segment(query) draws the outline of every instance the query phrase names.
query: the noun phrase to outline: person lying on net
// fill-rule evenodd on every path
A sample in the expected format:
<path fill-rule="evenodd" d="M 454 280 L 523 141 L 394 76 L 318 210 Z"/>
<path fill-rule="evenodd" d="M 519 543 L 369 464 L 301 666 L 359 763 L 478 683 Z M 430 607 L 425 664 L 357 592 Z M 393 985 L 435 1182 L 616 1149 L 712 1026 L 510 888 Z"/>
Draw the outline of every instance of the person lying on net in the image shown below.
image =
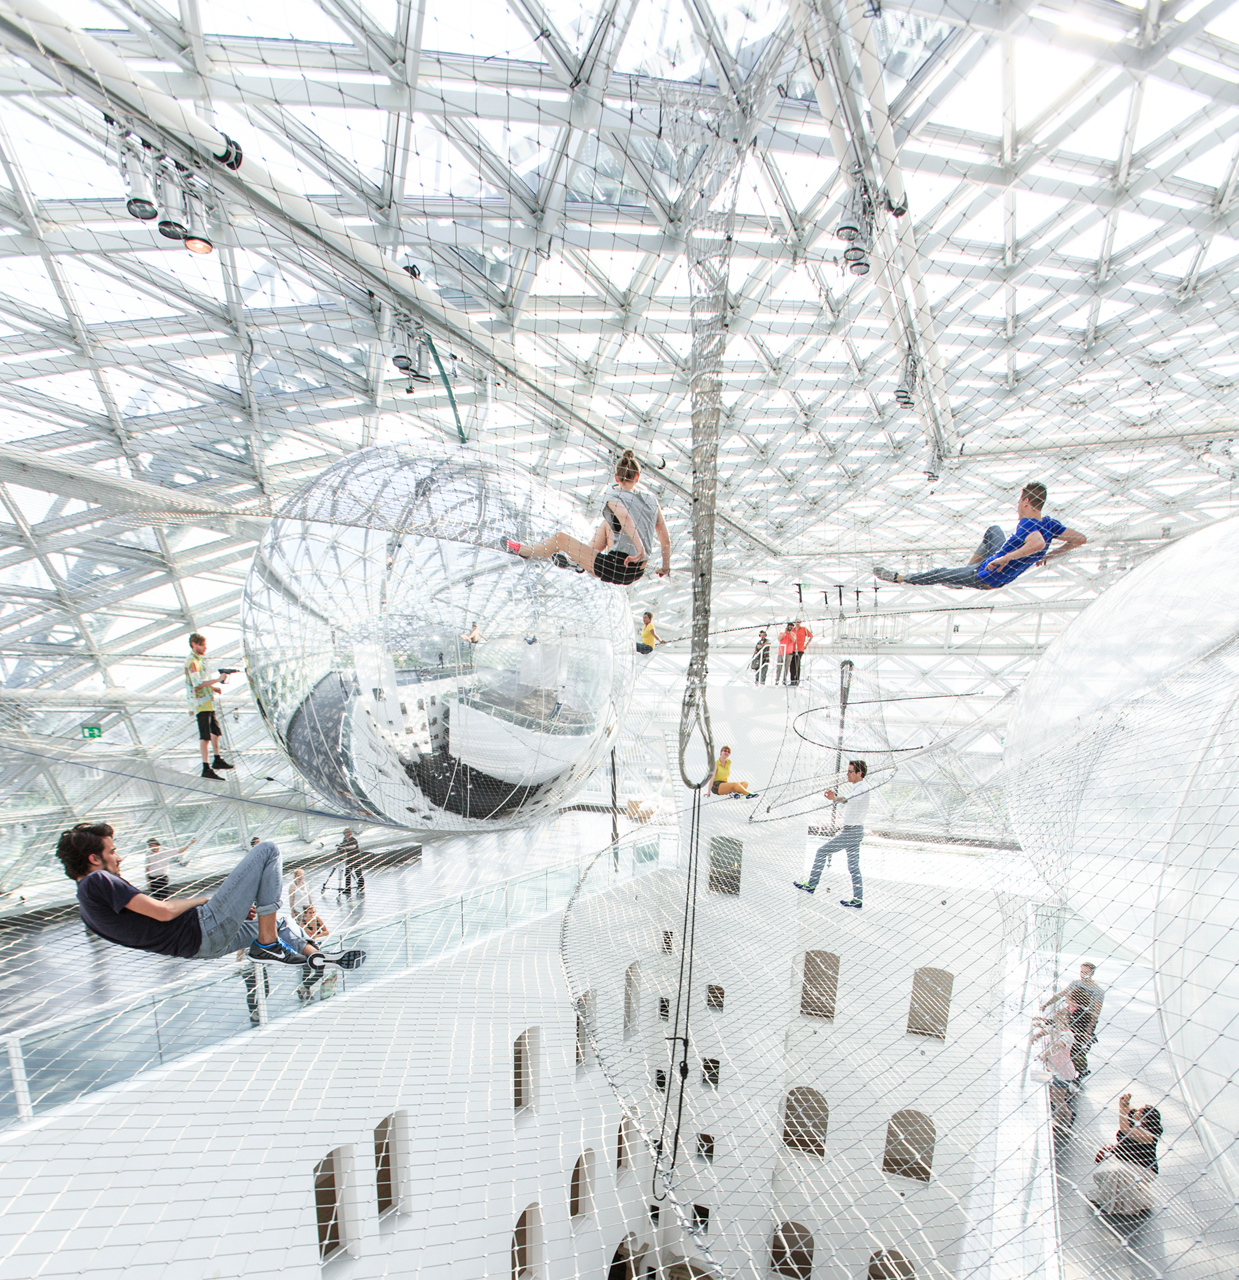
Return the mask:
<path fill-rule="evenodd" d="M 290 931 L 278 934 L 276 916 L 281 897 L 282 869 L 280 851 L 273 841 L 261 841 L 250 849 L 211 897 L 158 900 L 141 892 L 121 875 L 122 856 L 117 851 L 111 824 L 82 824 L 62 833 L 56 851 L 68 877 L 76 882 L 79 914 L 89 929 L 114 944 L 174 957 L 216 959 L 242 949 L 257 964 L 309 965 L 315 970 L 329 964 L 352 970 L 364 963 L 365 951 L 356 950 L 328 953 Z M 257 919 L 246 920 L 251 906 L 256 908 Z"/>
<path fill-rule="evenodd" d="M 1015 532 L 1006 540 L 1001 526 L 993 525 L 988 528 L 967 566 L 931 569 L 920 573 L 903 575 L 882 566 L 875 566 L 873 572 L 880 580 L 900 584 L 923 585 L 941 585 L 958 588 L 993 589 L 1007 585 L 1033 565 L 1045 563 L 1085 544 L 1085 536 L 1042 514 L 1048 494 L 1046 485 L 1033 481 L 1023 488 L 1017 506 L 1018 523 Z M 1047 554 L 1050 544 L 1056 541 L 1063 544 Z"/>
<path fill-rule="evenodd" d="M 567 568 L 573 565 L 605 582 L 623 586 L 638 581 L 645 572 L 655 539 L 661 548 L 662 567 L 657 571 L 659 578 L 670 573 L 670 537 L 657 499 L 639 487 L 640 467 L 632 450 L 625 450 L 617 465 L 614 486 L 606 494 L 603 505 L 603 520 L 589 545 L 561 530 L 538 543 L 524 544 L 508 539 L 503 540 L 504 549 L 525 559 L 551 559 L 558 567 Z"/>

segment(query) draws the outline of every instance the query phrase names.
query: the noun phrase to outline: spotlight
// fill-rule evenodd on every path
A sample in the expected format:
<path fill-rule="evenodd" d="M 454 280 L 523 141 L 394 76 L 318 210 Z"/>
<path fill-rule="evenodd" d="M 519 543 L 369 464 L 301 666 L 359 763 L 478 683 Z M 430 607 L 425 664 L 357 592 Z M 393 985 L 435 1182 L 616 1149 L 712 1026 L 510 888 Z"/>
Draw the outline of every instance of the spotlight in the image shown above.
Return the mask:
<path fill-rule="evenodd" d="M 176 185 L 167 179 L 162 179 L 160 183 L 160 200 L 164 213 L 157 225 L 158 233 L 171 240 L 184 241 L 189 233 L 187 228 L 181 220 L 183 216 L 183 193 Z"/>
<path fill-rule="evenodd" d="M 139 162 L 128 160 L 126 166 L 130 193 L 126 203 L 127 212 L 136 219 L 146 221 L 156 219 L 158 208 L 154 200 L 150 181 Z"/>
<path fill-rule="evenodd" d="M 894 393 L 897 403 L 903 408 L 912 408 L 915 402 L 915 393 L 919 370 L 919 363 L 915 353 L 910 347 L 905 354 L 901 376 Z"/>
<path fill-rule="evenodd" d="M 413 369 L 414 363 L 411 357 L 407 354 L 401 353 L 393 356 L 392 361 L 395 367 L 402 372 L 408 372 Z"/>
<path fill-rule="evenodd" d="M 192 253 L 205 256 L 212 253 L 214 247 L 211 241 L 202 231 L 203 215 L 190 200 L 187 233 L 184 238 L 184 246 Z"/>
<path fill-rule="evenodd" d="M 857 276 L 864 276 L 870 273 L 871 268 L 871 264 L 868 258 L 864 257 L 850 262 L 849 267 L 850 272 Z"/>
<path fill-rule="evenodd" d="M 871 211 L 867 209 L 868 201 L 863 181 L 857 181 L 856 185 L 852 187 L 844 203 L 843 211 L 835 234 L 839 239 L 849 242 L 863 238 L 873 222 Z"/>

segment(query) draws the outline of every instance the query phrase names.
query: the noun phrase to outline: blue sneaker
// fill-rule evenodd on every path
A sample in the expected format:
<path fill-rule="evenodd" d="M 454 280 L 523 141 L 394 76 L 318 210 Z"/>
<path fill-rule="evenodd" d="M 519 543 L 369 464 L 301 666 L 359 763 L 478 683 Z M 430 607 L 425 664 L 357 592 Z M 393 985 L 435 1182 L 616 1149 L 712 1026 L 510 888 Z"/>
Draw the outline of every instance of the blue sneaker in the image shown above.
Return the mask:
<path fill-rule="evenodd" d="M 840 905 L 847 908 L 860 909 L 864 905 L 861 899 L 852 899 L 850 900 L 840 900 Z"/>
<path fill-rule="evenodd" d="M 815 887 L 803 882 L 794 882 L 794 887 L 811 895 L 815 893 Z"/>
<path fill-rule="evenodd" d="M 277 939 L 274 943 L 262 944 L 256 941 L 252 943 L 247 953 L 248 957 L 256 964 L 280 964 L 304 966 L 307 962 L 307 958 L 286 945 L 282 940 Z"/>

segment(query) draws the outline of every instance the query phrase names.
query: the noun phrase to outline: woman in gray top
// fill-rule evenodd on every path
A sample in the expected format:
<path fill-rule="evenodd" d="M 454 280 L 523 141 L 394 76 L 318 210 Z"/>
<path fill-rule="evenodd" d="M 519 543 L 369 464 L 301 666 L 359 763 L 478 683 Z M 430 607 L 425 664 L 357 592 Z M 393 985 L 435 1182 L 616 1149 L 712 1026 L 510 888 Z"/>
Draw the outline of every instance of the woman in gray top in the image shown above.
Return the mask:
<path fill-rule="evenodd" d="M 589 545 L 561 531 L 535 544 L 523 544 L 507 539 L 503 543 L 504 549 L 523 558 L 549 558 L 559 567 L 567 568 L 573 565 L 605 582 L 626 586 L 641 578 L 647 566 L 654 541 L 658 541 L 661 551 L 662 566 L 657 572 L 660 578 L 670 573 L 670 538 L 659 504 L 655 498 L 639 488 L 640 467 L 632 450 L 625 450 L 616 468 L 615 483 L 604 499 L 603 520 Z"/>

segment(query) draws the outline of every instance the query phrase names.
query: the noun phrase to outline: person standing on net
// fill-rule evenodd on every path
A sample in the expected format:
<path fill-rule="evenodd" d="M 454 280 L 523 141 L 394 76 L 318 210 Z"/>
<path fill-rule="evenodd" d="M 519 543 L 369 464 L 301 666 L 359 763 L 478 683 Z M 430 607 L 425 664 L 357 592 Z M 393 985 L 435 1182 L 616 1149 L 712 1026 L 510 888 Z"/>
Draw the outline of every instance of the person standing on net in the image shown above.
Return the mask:
<path fill-rule="evenodd" d="M 170 868 L 173 857 L 180 861 L 186 852 L 196 841 L 196 837 L 192 837 L 189 841 L 174 852 L 163 847 L 157 838 L 152 837 L 147 842 L 147 849 L 145 869 L 150 896 L 160 900 L 170 897 Z"/>
<path fill-rule="evenodd" d="M 766 685 L 770 661 L 770 654 L 771 646 L 765 630 L 761 630 L 755 646 L 751 667 L 755 672 L 755 684 Z"/>
<path fill-rule="evenodd" d="M 914 574 L 903 575 L 882 566 L 874 566 L 873 573 L 881 580 L 898 584 L 923 585 L 941 585 L 956 588 L 994 589 L 1007 585 L 1028 569 L 1063 555 L 1085 544 L 1085 536 L 1042 514 L 1048 495 L 1046 485 L 1033 481 L 1023 487 L 1017 506 L 1018 522 L 1014 533 L 1007 539 L 1000 525 L 989 526 L 967 566 L 937 568 Z M 1056 541 L 1062 544 L 1052 551 L 1047 550 Z"/>
<path fill-rule="evenodd" d="M 574 567 L 613 585 L 626 586 L 639 580 L 645 572 L 656 540 L 661 550 L 662 567 L 656 572 L 662 578 L 670 573 L 670 536 L 657 498 L 638 487 L 641 473 L 635 454 L 630 449 L 624 451 L 616 467 L 614 485 L 604 496 L 601 523 L 591 543 L 584 543 L 564 531 L 559 531 L 538 543 L 524 544 L 505 538 L 502 543 L 503 549 L 524 559 L 549 559 L 560 568 Z"/>
<path fill-rule="evenodd" d="M 785 683 L 795 642 L 793 632 L 793 623 L 788 621 L 778 639 L 779 644 L 775 685 L 781 685 Z"/>
<path fill-rule="evenodd" d="M 115 830 L 109 823 L 82 824 L 62 833 L 56 850 L 67 877 L 76 882 L 79 915 L 90 931 L 117 945 L 174 957 L 216 959 L 242 949 L 255 964 L 307 965 L 316 970 L 329 963 L 348 970 L 360 966 L 366 954 L 358 949 L 328 954 L 296 933 L 276 928 L 283 870 L 278 846 L 264 840 L 248 851 L 211 897 L 159 900 L 142 893 L 121 875 L 122 856 L 114 843 Z M 255 908 L 255 920 L 247 919 L 250 909 Z"/>
<path fill-rule="evenodd" d="M 790 675 L 789 684 L 799 686 L 802 662 L 807 645 L 813 639 L 813 633 L 798 619 L 791 633 L 793 648 L 790 658 L 789 671 Z"/>
<path fill-rule="evenodd" d="M 190 713 L 196 717 L 202 761 L 201 778 L 223 780 L 217 770 L 231 770 L 235 767 L 220 755 L 221 729 L 215 714 L 215 695 L 220 693 L 227 678 L 226 673 L 213 680 L 207 678 L 204 661 L 207 645 L 205 637 L 195 632 L 188 638 L 191 654 L 184 667 Z M 214 751 L 213 759 L 208 763 L 208 742 Z"/>
<path fill-rule="evenodd" d="M 853 760 L 848 763 L 847 774 L 848 794 L 845 796 L 828 787 L 824 796 L 833 802 L 843 804 L 840 820 L 840 830 L 817 849 L 809 879 L 804 882 L 794 882 L 795 887 L 810 894 L 815 892 L 824 868 L 828 867 L 835 851 L 846 850 L 848 866 L 852 882 L 852 899 L 840 901 L 840 905 L 859 910 L 863 904 L 863 883 L 859 861 L 860 848 L 864 835 L 864 825 L 870 804 L 870 788 L 866 781 L 868 764 L 862 760 Z"/>

